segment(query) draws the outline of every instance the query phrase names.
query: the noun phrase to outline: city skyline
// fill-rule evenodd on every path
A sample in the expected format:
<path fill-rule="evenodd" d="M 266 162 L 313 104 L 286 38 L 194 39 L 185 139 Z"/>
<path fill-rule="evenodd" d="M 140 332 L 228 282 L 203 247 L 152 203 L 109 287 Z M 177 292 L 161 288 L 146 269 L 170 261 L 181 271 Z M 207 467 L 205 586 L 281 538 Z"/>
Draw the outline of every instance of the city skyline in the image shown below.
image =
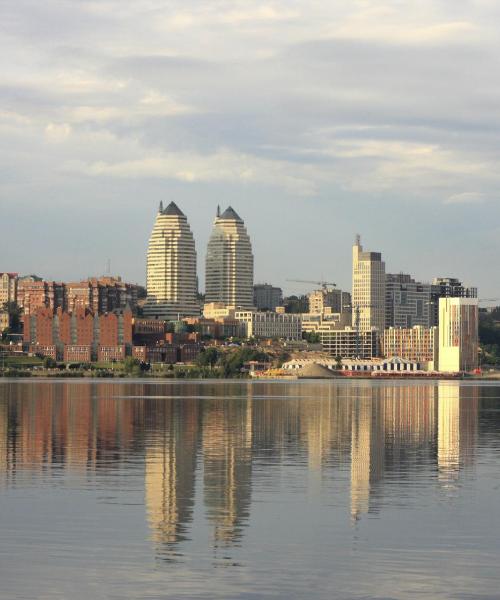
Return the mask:
<path fill-rule="evenodd" d="M 9 260 L 1 269 L 25 273 L 33 271 L 51 279 L 81 278 L 105 272 L 107 262 L 127 280 L 145 282 L 144 256 L 152 214 L 159 201 L 178 203 L 188 217 L 199 248 L 205 248 L 211 230 L 207 227 L 217 204 L 234 206 L 243 215 L 255 249 L 255 280 L 270 282 L 292 292 L 286 278 L 333 279 L 345 290 L 350 279 L 349 248 L 356 232 L 386 257 L 388 272 L 410 272 L 419 282 L 437 276 L 455 276 L 479 287 L 484 297 L 498 296 L 498 284 L 490 276 L 490 257 L 500 254 L 498 186 L 500 156 L 497 142 L 499 90 L 497 62 L 499 6 L 490 2 L 456 4 L 449 1 L 418 3 L 326 3 L 297 1 L 287 8 L 272 2 L 249 7 L 241 3 L 172 3 L 168 8 L 157 0 L 125 6 L 116 2 L 34 5 L 26 0 L 2 6 L 4 51 L 9 57 L 0 94 L 1 160 L 4 167 L 0 195 L 3 222 L 9 223 L 0 240 L 0 253 Z M 199 260 L 200 282 L 204 279 L 204 262 Z"/>
<path fill-rule="evenodd" d="M 277 285 L 283 289 L 285 295 L 306 295 L 313 290 L 313 282 L 303 283 L 296 282 L 290 285 L 289 281 L 295 281 L 278 274 L 275 280 L 271 280 L 260 277 L 259 279 L 258 274 L 254 276 L 254 284 L 268 283 L 272 285 Z M 111 275 L 120 277 L 124 280 L 132 281 L 137 284 L 146 287 L 147 279 L 147 259 L 145 262 L 144 274 L 142 279 L 137 279 L 129 278 L 122 272 L 115 271 L 114 266 L 111 266 L 111 260 L 107 258 L 102 270 L 86 275 L 91 278 L 101 276 L 105 277 Z M 73 271 L 70 268 L 68 277 L 54 277 L 45 275 L 48 271 L 52 272 L 54 270 L 52 264 L 44 271 L 37 272 L 33 269 L 23 272 L 10 269 L 5 269 L 6 272 L 14 272 L 21 277 L 32 275 L 37 275 L 48 281 L 77 280 L 83 276 L 75 276 Z M 206 253 L 210 237 L 209 233 L 201 252 L 196 252 L 196 271 L 199 282 L 199 292 L 204 293 Z M 407 273 L 416 279 L 425 283 L 431 283 L 434 278 L 438 278 L 443 276 L 448 277 L 450 273 L 439 272 L 441 274 L 435 275 L 439 271 L 439 267 L 434 266 L 434 272 L 420 277 L 411 270 L 403 266 L 400 270 L 391 269 L 391 257 L 389 257 L 389 267 L 385 269 L 387 273 Z M 336 288 L 346 290 L 352 290 L 352 240 L 351 243 L 351 252 L 347 251 L 349 263 L 342 263 L 341 268 L 337 265 L 341 263 L 336 263 L 335 269 L 341 272 L 346 271 L 345 279 L 342 284 L 337 283 Z M 463 278 L 464 285 L 478 287 L 475 280 L 469 282 Z M 457 269 L 452 271 L 451 276 L 462 279 L 460 274 Z M 193 234 L 196 246 L 200 248 L 200 243 L 194 231 Z M 160 199 L 160 205 L 173 204 L 177 206 L 175 202 L 165 203 Z M 316 275 L 312 270 L 304 273 L 308 276 Z M 498 290 L 499 288 L 494 283 L 494 287 L 487 287 L 486 289 Z M 252 243 L 252 250 L 254 254 L 259 254 L 258 249 L 255 249 Z M 485 297 L 495 295 L 484 292 L 480 295 Z M 145 255 L 147 255 L 148 249 L 148 243 L 146 240 Z M 290 271 L 289 275 L 296 275 L 296 272 Z M 336 277 L 336 282 L 340 282 L 340 278 Z M 319 280 L 317 285 L 315 289 L 319 289 Z M 360 236 L 356 233 L 355 240 Z M 381 252 L 385 260 L 385 255 L 383 251 Z M 154 214 L 159 213 L 157 208 Z M 190 224 L 189 215 L 186 215 Z M 36 263 L 36 258 L 31 262 Z M 151 235 L 151 227 L 148 234 Z M 210 232 L 210 225 L 207 227 Z M 282 273 L 282 269 L 277 270 Z M 500 297 L 500 290 L 498 294 Z"/>

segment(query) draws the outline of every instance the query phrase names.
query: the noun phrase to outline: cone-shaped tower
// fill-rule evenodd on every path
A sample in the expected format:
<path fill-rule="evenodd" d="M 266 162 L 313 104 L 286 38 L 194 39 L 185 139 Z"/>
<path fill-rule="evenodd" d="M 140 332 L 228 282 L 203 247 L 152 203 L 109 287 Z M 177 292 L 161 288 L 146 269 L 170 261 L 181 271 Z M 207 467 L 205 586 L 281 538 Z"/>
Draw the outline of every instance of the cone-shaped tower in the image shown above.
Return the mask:
<path fill-rule="evenodd" d="M 253 308 L 253 257 L 251 243 L 243 221 L 232 208 L 228 207 L 222 214 L 218 213 L 215 219 L 212 233 L 207 247 L 206 268 L 206 302 L 221 302 L 227 305 L 244 308 Z"/>
<path fill-rule="evenodd" d="M 150 239 L 147 258 L 147 299 L 144 309 L 145 316 L 173 320 L 185 316 L 194 316 L 199 314 L 199 307 L 197 299 L 196 257 L 195 242 L 186 217 L 173 201 L 164 209 L 161 203 Z"/>

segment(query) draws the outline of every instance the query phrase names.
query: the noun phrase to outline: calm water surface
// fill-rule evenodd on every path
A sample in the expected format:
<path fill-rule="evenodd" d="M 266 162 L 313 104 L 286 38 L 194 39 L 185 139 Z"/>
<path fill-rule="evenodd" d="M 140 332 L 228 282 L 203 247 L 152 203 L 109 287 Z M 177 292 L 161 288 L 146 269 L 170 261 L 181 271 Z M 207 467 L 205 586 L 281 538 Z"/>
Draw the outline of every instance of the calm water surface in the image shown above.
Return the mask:
<path fill-rule="evenodd" d="M 500 385 L 454 382 L 188 382 L 4 381 L 0 381 L 0 599 L 33 599 L 293 598 L 330 599 L 407 598 L 500 599 Z"/>

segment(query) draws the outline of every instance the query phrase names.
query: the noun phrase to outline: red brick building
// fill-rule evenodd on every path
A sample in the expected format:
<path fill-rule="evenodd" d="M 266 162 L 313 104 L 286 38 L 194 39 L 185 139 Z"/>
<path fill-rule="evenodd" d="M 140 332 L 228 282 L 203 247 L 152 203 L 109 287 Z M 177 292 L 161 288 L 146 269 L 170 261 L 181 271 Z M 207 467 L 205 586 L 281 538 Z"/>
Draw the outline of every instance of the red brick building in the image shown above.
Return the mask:
<path fill-rule="evenodd" d="M 29 348 L 29 352 L 36 355 L 53 358 L 54 360 L 58 360 L 60 358 L 57 351 L 57 347 L 54 345 L 40 345 L 31 345 Z"/>
<path fill-rule="evenodd" d="M 63 356 L 65 362 L 74 362 L 87 363 L 92 361 L 92 349 L 90 345 L 66 345 L 64 348 L 64 352 Z"/>
<path fill-rule="evenodd" d="M 59 308 L 54 312 L 49 308 L 40 308 L 33 314 L 27 314 L 23 315 L 24 333 L 24 343 L 33 346 L 56 346 L 59 360 L 66 355 L 65 349 L 69 346 L 91 348 L 91 358 L 95 360 L 98 356 L 100 347 L 108 348 L 100 353 L 112 356 L 114 360 L 122 360 L 130 351 L 132 343 L 132 314 L 129 309 L 121 312 L 98 315 L 87 309 L 77 308 L 72 314 Z M 80 351 L 74 350 L 73 355 Z"/>
<path fill-rule="evenodd" d="M 51 308 L 54 312 L 57 308 L 61 308 L 65 311 L 73 312 L 77 309 L 87 309 L 97 314 L 125 309 L 129 307 L 132 311 L 137 307 L 139 286 L 123 282 L 120 278 L 110 277 L 92 278 L 79 282 L 61 283 L 46 281 L 30 276 L 19 279 L 17 289 L 17 301 L 19 306 L 23 308 L 24 314 L 31 314 L 40 308 Z"/>
<path fill-rule="evenodd" d="M 97 357 L 99 362 L 106 362 L 123 361 L 126 356 L 126 345 L 112 346 L 105 346 L 101 345 L 98 349 L 98 353 Z"/>

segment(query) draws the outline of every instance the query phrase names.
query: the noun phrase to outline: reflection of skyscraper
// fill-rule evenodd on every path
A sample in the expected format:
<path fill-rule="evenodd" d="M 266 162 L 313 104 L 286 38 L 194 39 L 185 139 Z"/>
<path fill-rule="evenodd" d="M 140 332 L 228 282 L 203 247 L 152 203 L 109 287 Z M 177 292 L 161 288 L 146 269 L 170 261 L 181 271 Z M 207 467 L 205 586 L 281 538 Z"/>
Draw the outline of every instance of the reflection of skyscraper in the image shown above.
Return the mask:
<path fill-rule="evenodd" d="M 148 440 L 145 453 L 145 498 L 149 521 L 152 531 L 152 537 L 156 544 L 169 546 L 184 539 L 187 525 L 191 520 L 194 500 L 197 436 L 197 403 L 187 400 L 183 403 L 173 401 L 151 404 L 151 415 L 154 420 L 156 435 Z"/>
<path fill-rule="evenodd" d="M 457 382 L 439 382 L 438 387 L 438 451 L 437 455 L 439 475 L 440 480 L 444 482 L 451 482 L 458 478 L 460 468 L 471 462 L 474 453 L 477 431 L 478 388 L 474 386 L 468 387 L 462 386 Z"/>
<path fill-rule="evenodd" d="M 371 465 L 372 423 L 372 399 L 369 397 L 362 397 L 353 402 L 352 407 L 352 419 L 351 458 L 351 517 L 356 518 L 362 513 L 367 513 L 369 508 Z"/>
<path fill-rule="evenodd" d="M 204 495 L 208 518 L 214 525 L 214 535 L 216 543 L 231 544 L 239 538 L 242 526 L 249 514 L 251 487 L 252 406 L 251 400 L 244 398 L 229 403 L 219 400 L 214 400 L 207 405 L 203 417 L 204 490 Z"/>
<path fill-rule="evenodd" d="M 7 441 L 8 423 L 8 407 L 6 399 L 0 396 L 0 485 L 3 484 L 4 479 L 7 475 L 8 467 Z"/>

